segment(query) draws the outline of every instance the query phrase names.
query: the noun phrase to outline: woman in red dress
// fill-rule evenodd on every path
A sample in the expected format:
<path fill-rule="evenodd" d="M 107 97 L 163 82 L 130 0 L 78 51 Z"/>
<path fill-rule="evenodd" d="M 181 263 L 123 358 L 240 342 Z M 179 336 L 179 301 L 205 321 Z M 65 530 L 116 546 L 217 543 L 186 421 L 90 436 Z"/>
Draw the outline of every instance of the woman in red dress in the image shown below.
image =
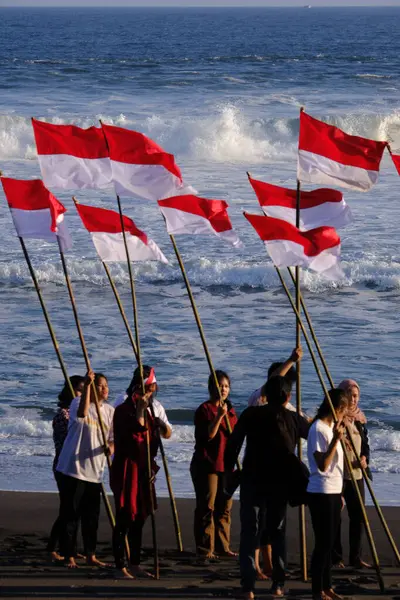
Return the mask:
<path fill-rule="evenodd" d="M 157 424 L 148 409 L 154 392 L 156 381 L 154 369 L 144 366 L 143 371 L 145 394 L 141 395 L 140 375 L 139 370 L 136 371 L 132 387 L 132 392 L 124 402 L 115 409 L 114 420 L 115 449 L 111 472 L 110 483 L 114 494 L 116 509 L 116 522 L 113 534 L 113 550 L 116 567 L 124 578 L 133 578 L 137 576 L 154 577 L 140 567 L 140 556 L 143 526 L 147 518 L 156 507 L 154 480 L 158 467 L 154 461 L 158 448 L 158 439 Z M 129 570 L 125 558 L 125 539 L 127 535 L 130 551 L 130 565 Z M 148 471 L 148 445 L 150 450 L 151 475 Z"/>

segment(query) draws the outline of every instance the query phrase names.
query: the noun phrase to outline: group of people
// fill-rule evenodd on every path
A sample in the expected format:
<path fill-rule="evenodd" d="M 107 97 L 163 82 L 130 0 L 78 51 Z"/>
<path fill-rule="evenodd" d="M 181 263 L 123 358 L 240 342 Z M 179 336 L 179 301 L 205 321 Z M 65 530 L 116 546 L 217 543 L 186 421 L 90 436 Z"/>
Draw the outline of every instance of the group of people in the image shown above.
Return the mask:
<path fill-rule="evenodd" d="M 236 488 L 240 485 L 240 513 L 241 527 L 239 559 L 243 597 L 252 600 L 257 579 L 270 579 L 274 596 L 284 596 L 286 561 L 286 514 L 288 505 L 308 504 L 310 510 L 315 540 L 311 569 L 313 599 L 324 600 L 341 598 L 332 590 L 331 573 L 332 564 L 344 567 L 341 540 L 341 511 L 345 501 L 349 516 L 349 563 L 357 568 L 369 566 L 361 558 L 361 542 L 363 526 L 361 504 L 343 459 L 344 445 L 362 499 L 364 495 L 363 467 L 369 475 L 369 449 L 365 416 L 359 407 L 360 388 L 354 380 L 346 379 L 323 400 L 314 419 L 298 413 L 290 402 L 293 383 L 296 378 L 295 364 L 302 359 L 301 347 L 293 350 L 287 361 L 271 364 L 266 382 L 249 397 L 248 406 L 239 417 L 230 401 L 231 382 L 227 373 L 219 370 L 208 379 L 208 399 L 195 411 L 195 448 L 190 468 L 196 499 L 194 518 L 194 537 L 199 561 L 215 562 L 221 557 L 238 557 L 230 543 L 232 497 Z M 152 577 L 140 564 L 143 526 L 148 516 L 156 509 L 155 478 L 158 468 L 155 461 L 161 437 L 168 439 L 173 432 L 165 411 L 156 397 L 157 381 L 153 367 L 144 366 L 142 370 L 136 369 L 130 384 L 113 408 L 107 401 L 109 392 L 106 375 L 90 371 L 85 378 L 77 376 L 71 378 L 74 395 L 66 385 L 59 396 L 59 407 L 53 422 L 54 439 L 56 454 L 53 467 L 60 497 L 60 512 L 51 532 L 48 548 L 54 559 L 61 560 L 70 568 L 77 567 L 77 533 L 80 522 L 83 541 L 83 554 L 88 565 L 104 565 L 95 555 L 103 476 L 106 460 L 110 462 L 110 485 L 114 495 L 116 516 L 113 532 L 113 554 L 118 575 L 125 578 Z M 301 438 L 308 439 L 307 448 L 309 469 L 297 458 L 296 447 Z M 239 455 L 246 439 L 243 466 L 239 465 Z"/>

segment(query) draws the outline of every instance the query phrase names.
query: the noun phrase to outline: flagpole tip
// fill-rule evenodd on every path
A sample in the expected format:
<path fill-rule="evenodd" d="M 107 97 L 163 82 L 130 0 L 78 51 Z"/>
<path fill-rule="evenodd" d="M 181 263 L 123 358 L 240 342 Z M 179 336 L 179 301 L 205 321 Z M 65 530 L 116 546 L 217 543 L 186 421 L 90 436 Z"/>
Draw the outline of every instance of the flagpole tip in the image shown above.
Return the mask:
<path fill-rule="evenodd" d="M 300 113 L 304 112 L 305 108 L 304 106 L 300 106 Z"/>
<path fill-rule="evenodd" d="M 72 199 L 75 205 L 79 204 L 79 203 L 75 196 L 72 196 Z"/>

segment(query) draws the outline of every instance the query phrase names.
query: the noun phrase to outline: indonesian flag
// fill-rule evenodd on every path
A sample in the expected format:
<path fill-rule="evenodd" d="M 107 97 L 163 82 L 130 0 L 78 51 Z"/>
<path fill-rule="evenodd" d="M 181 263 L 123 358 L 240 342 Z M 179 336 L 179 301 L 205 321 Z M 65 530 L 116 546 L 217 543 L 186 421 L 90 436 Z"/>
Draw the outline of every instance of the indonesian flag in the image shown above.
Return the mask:
<path fill-rule="evenodd" d="M 112 186 L 111 173 L 111 165 L 107 146 L 102 129 L 94 127 L 83 129 L 73 125 L 55 125 L 32 119 L 34 134 L 36 142 L 39 164 L 44 182 L 49 187 L 74 190 L 79 189 L 103 189 Z"/>
<path fill-rule="evenodd" d="M 176 163 L 173 155 L 166 152 L 152 140 L 141 133 L 123 128 L 102 124 L 103 129 L 108 145 L 112 168 L 112 177 L 116 193 L 120 195 L 133 195 L 156 201 L 160 199 L 181 194 L 197 193 L 194 189 L 184 184 L 180 170 Z"/>
<path fill-rule="evenodd" d="M 340 238 L 333 227 L 321 227 L 305 232 L 300 232 L 295 226 L 282 220 L 270 217 L 243 213 L 264 242 L 267 251 L 276 267 L 288 267 L 297 266 L 306 267 L 333 279 L 337 279 L 344 276 L 339 264 L 340 248 Z"/>
<path fill-rule="evenodd" d="M 315 184 L 327 184 L 366 192 L 377 182 L 380 164 L 387 142 L 381 142 L 347 134 L 336 127 L 325 123 L 301 112 L 300 117 L 300 126 L 298 164 L 298 179 L 303 182 Z"/>
<path fill-rule="evenodd" d="M 18 237 L 40 239 L 51 242 L 57 241 L 58 236 L 63 252 L 71 247 L 72 243 L 64 218 L 65 208 L 46 188 L 41 180 L 20 180 L 1 177 L 3 188 L 12 216 Z"/>
<path fill-rule="evenodd" d="M 225 201 L 201 198 L 194 195 L 183 195 L 160 200 L 158 202 L 161 211 L 165 219 L 168 233 L 173 235 L 186 234 L 196 234 L 194 235 L 212 234 L 218 236 L 237 247 L 242 245 L 241 241 L 232 227 L 227 211 L 228 205 Z"/>
<path fill-rule="evenodd" d="M 84 225 L 90 233 L 97 252 L 102 261 L 114 262 L 127 260 L 123 236 L 120 215 L 119 213 L 111 210 L 84 205 L 76 203 L 76 207 Z M 160 261 L 164 263 L 169 263 L 155 242 L 149 238 L 145 233 L 138 229 L 134 223 L 130 218 L 123 216 L 123 220 L 129 254 L 131 261 Z"/>
<path fill-rule="evenodd" d="M 300 231 L 306 231 L 324 226 L 339 228 L 345 226 L 353 221 L 351 210 L 344 200 L 341 192 L 326 187 L 309 192 L 301 191 L 300 196 Z M 296 226 L 297 191 L 270 184 L 248 177 L 265 215 L 286 221 Z"/>

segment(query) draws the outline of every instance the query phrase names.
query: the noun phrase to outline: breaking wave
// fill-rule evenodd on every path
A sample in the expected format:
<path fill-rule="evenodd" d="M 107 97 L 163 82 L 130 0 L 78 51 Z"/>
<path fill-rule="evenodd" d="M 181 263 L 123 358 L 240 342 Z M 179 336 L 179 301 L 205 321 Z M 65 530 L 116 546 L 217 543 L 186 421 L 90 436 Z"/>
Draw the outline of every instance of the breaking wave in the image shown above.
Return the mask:
<path fill-rule="evenodd" d="M 153 138 L 167 150 L 177 155 L 180 160 L 200 160 L 216 162 L 244 163 L 248 164 L 283 161 L 295 158 L 296 154 L 299 123 L 297 113 L 298 102 L 295 98 L 275 95 L 265 99 L 266 105 L 278 102 L 288 106 L 288 116 L 296 110 L 296 115 L 292 117 L 251 118 L 239 104 L 219 104 L 210 109 L 208 116 L 188 117 L 169 117 L 155 114 L 139 120 L 123 114 L 113 116 L 98 114 L 91 117 L 53 117 L 48 121 L 55 124 L 73 123 L 83 128 L 98 124 L 99 117 L 107 123 L 139 130 Z M 388 140 L 396 147 L 400 147 L 400 111 L 394 111 L 387 114 L 375 113 L 354 113 L 343 115 L 324 114 L 315 116 L 339 127 L 350 134 L 381 140 Z M 18 159 L 35 160 L 36 152 L 30 119 L 13 114 L 0 116 L 0 160 L 13 160 Z"/>

